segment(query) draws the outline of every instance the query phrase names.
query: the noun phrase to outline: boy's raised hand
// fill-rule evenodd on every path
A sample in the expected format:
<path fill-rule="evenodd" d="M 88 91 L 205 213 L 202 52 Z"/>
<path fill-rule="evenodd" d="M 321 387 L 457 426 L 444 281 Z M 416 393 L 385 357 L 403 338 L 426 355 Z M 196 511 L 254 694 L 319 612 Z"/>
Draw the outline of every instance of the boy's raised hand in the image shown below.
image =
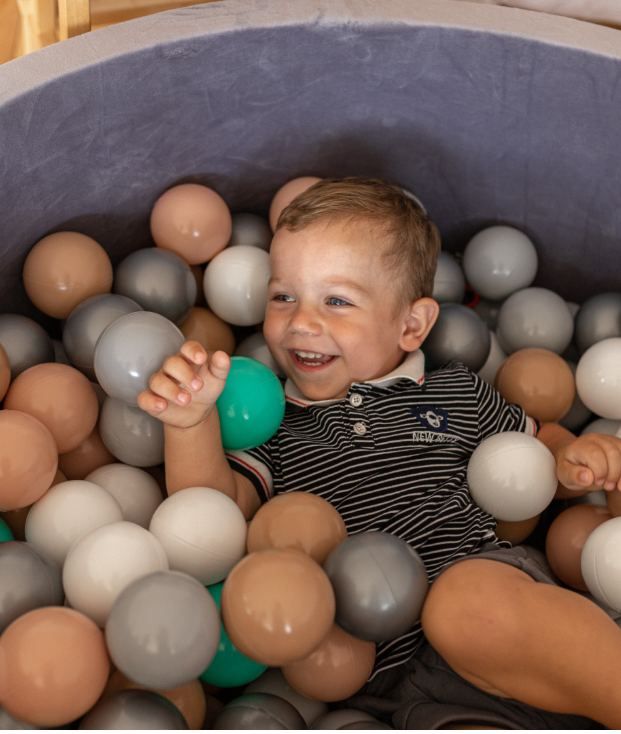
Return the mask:
<path fill-rule="evenodd" d="M 184 343 L 179 353 L 167 358 L 161 369 L 151 377 L 148 390 L 141 392 L 137 399 L 139 407 L 155 417 L 170 425 L 182 428 L 189 428 L 203 421 L 212 411 L 217 400 L 224 388 L 231 363 L 229 356 L 225 352 L 217 351 L 210 356 L 197 341 L 189 341 Z"/>
<path fill-rule="evenodd" d="M 592 433 L 577 438 L 562 449 L 558 457 L 557 468 L 558 479 L 564 486 L 571 490 L 581 490 L 588 489 L 595 490 L 604 489 L 610 491 L 616 488 L 621 490 L 621 439 L 611 435 Z"/>

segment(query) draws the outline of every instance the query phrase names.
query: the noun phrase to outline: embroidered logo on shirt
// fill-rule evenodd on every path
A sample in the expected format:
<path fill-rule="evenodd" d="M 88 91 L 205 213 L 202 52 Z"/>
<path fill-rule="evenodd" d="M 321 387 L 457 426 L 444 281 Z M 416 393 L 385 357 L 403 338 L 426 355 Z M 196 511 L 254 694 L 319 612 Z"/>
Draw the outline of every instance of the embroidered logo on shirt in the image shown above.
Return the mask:
<path fill-rule="evenodd" d="M 448 425 L 448 411 L 441 408 L 423 405 L 415 407 L 410 409 L 411 414 L 417 418 L 424 428 L 435 433 L 446 433 Z"/>
<path fill-rule="evenodd" d="M 420 442 L 430 444 L 442 444 L 457 443 L 457 437 L 453 435 L 437 433 L 430 431 L 413 431 L 412 437 L 414 442 Z"/>

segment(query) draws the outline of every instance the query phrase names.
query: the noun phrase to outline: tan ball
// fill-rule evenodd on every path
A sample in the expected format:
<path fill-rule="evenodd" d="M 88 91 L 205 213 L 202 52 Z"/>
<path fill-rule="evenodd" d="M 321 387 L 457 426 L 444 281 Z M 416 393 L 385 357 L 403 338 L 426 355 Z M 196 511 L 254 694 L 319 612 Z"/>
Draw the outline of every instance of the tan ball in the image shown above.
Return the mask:
<path fill-rule="evenodd" d="M 9 360 L 5 350 L 0 343 L 0 400 L 2 400 L 6 394 L 10 383 L 11 373 L 11 369 Z"/>
<path fill-rule="evenodd" d="M 203 284 L 204 273 L 200 265 L 192 265 L 191 270 L 195 280 L 197 288 L 197 294 L 195 300 L 194 305 L 203 307 L 206 306 L 206 301 L 204 293 Z"/>
<path fill-rule="evenodd" d="M 207 262 L 225 247 L 230 238 L 232 230 L 232 217 L 224 200 L 213 189 L 197 184 L 181 184 L 166 191 L 156 202 L 151 215 L 150 225 L 153 238 L 158 247 L 174 252 L 191 265 Z"/>
<path fill-rule="evenodd" d="M 188 316 L 179 327 L 186 339 L 199 342 L 208 352 L 221 350 L 231 356 L 235 349 L 235 339 L 231 328 L 221 319 L 208 309 L 200 307 L 194 307 Z"/>
<path fill-rule="evenodd" d="M 511 522 L 507 521 L 498 521 L 495 531 L 498 538 L 509 542 L 513 545 L 517 545 L 522 542 L 531 535 L 537 525 L 540 518 L 540 514 L 532 518 L 522 521 Z"/>
<path fill-rule="evenodd" d="M 74 449 L 70 452 L 59 455 L 59 467 L 68 480 L 85 479 L 90 473 L 103 466 L 117 461 L 104 444 L 102 440 L 97 426 L 96 425 L 91 434 Z"/>
<path fill-rule="evenodd" d="M 29 253 L 24 264 L 23 276 L 25 289 L 31 301 L 43 312 L 55 318 L 66 319 L 77 305 L 88 298 L 96 295 L 109 293 L 113 282 L 113 272 L 110 260 L 104 249 L 93 239 L 85 235 L 74 232 L 60 232 L 45 237 L 36 244 Z"/>
<path fill-rule="evenodd" d="M 20 541 L 25 541 L 25 528 L 26 520 L 32 504 L 21 508 L 4 512 L 0 512 L 0 518 L 7 524 L 13 535 L 15 540 Z M 62 482 L 66 481 L 66 478 L 62 472 L 57 470 L 50 488 Z"/>
<path fill-rule="evenodd" d="M 613 517 L 621 516 L 621 492 L 617 489 L 610 491 L 606 491 L 606 500 L 608 508 L 611 513 Z"/>
<path fill-rule="evenodd" d="M 308 176 L 294 179 L 282 186 L 275 195 L 270 206 L 269 215 L 269 220 L 272 232 L 275 232 L 276 226 L 281 213 L 295 198 L 316 183 L 323 179 L 316 177 Z"/>
<path fill-rule="evenodd" d="M 574 376 L 570 368 L 563 358 L 548 350 L 537 348 L 527 348 L 515 352 L 501 366 L 496 376 L 494 386 L 507 402 L 520 405 L 526 413 L 541 422 L 557 422 L 567 414 L 572 406 L 576 392 Z"/>

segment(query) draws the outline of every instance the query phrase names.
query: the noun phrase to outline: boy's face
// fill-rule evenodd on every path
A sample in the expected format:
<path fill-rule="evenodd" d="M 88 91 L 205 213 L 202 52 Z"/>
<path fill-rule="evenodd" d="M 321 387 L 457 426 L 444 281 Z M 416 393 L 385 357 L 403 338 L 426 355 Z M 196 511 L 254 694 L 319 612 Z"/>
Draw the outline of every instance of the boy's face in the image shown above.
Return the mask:
<path fill-rule="evenodd" d="M 338 221 L 330 224 L 318 223 L 296 233 L 282 228 L 275 235 L 270 251 L 271 271 L 264 334 L 271 352 L 281 369 L 308 399 L 317 400 L 346 397 L 352 382 L 361 382 L 383 376 L 398 366 L 407 350 L 418 348 L 436 317 L 414 342 L 405 335 L 411 328 L 410 307 L 397 312 L 398 273 L 388 268 L 383 257 L 387 245 L 367 222 Z M 429 299 L 421 299 L 418 304 L 429 301 L 437 310 L 437 305 Z"/>

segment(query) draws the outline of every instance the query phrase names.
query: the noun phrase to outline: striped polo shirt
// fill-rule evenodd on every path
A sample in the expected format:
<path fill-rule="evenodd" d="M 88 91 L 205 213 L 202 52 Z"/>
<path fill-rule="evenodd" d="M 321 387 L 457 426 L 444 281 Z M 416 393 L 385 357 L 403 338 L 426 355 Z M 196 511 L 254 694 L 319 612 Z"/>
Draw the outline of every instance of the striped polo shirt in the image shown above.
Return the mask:
<path fill-rule="evenodd" d="M 484 543 L 497 542 L 502 548 L 510 545 L 498 540 L 494 532 L 496 521 L 472 502 L 466 479 L 468 460 L 482 439 L 503 431 L 519 431 L 535 436 L 538 425 L 519 406 L 506 403 L 489 385 L 456 361 L 425 375 L 422 351 L 410 353 L 400 367 L 383 378 L 352 384 L 345 399 L 308 401 L 290 380 L 285 384 L 286 412 L 280 428 L 268 442 L 252 450 L 226 452 L 232 468 L 252 481 L 263 503 L 276 494 L 295 491 L 312 492 L 327 500 L 340 512 L 350 536 L 365 531 L 384 531 L 404 539 L 420 554 L 431 582 L 449 562 L 477 551 Z M 379 644 L 373 677 L 380 671 L 407 661 L 425 638 L 419 623 L 407 635 Z"/>

